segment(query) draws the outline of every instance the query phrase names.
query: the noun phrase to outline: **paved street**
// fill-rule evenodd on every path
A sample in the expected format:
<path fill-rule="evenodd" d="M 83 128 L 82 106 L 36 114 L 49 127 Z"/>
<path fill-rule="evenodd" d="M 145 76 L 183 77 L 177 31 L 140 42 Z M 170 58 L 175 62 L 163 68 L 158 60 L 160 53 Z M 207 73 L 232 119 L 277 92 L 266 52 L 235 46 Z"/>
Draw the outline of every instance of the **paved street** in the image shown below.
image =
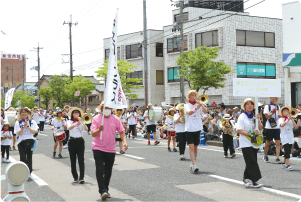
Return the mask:
<path fill-rule="evenodd" d="M 242 185 L 242 176 L 244 168 L 244 162 L 243 157 L 240 151 L 236 151 L 238 156 L 234 159 L 224 159 L 221 147 L 205 146 L 199 148 L 199 154 L 197 158 L 197 164 L 200 169 L 199 174 L 193 174 L 189 172 L 189 168 L 190 162 L 187 147 L 186 161 L 179 161 L 179 152 L 167 152 L 166 140 L 161 140 L 160 144 L 156 146 L 152 145 L 148 146 L 146 141 L 142 139 L 128 140 L 129 148 L 125 155 L 116 155 L 110 187 L 111 199 L 106 200 L 111 201 L 222 201 L 301 201 L 301 159 L 293 158 L 291 163 L 295 171 L 290 172 L 283 170 L 280 165 L 269 163 L 263 163 L 261 155 L 258 155 L 259 164 L 263 177 L 261 181 L 266 187 L 258 189 L 247 188 Z M 53 146 L 53 138 L 49 126 L 45 126 L 45 133 L 38 136 L 39 143 L 37 151 L 33 154 L 33 173 L 31 178 L 26 182 L 25 189 L 27 194 L 32 201 L 100 201 L 95 173 L 95 168 L 93 156 L 91 149 L 92 137 L 85 132 L 86 149 L 85 156 L 85 178 L 86 184 L 82 185 L 78 184 L 72 184 L 73 179 L 71 174 L 68 150 L 64 149 L 62 155 L 63 159 L 56 159 L 52 158 Z M 7 164 L 1 163 L 2 181 L 1 180 L 2 193 L 2 198 L 7 195 L 7 182 L 3 178 L 4 171 Z M 16 160 L 19 160 L 19 156 L 18 151 L 10 151 L 11 157 Z M 276 158 L 270 157 L 271 162 Z"/>

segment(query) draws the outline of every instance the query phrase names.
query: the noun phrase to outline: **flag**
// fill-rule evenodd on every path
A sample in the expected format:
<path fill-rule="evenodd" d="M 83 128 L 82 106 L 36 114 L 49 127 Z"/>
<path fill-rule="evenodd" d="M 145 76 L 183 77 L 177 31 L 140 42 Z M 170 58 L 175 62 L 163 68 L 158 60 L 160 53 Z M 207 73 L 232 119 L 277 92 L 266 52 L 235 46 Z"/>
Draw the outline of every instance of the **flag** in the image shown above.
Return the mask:
<path fill-rule="evenodd" d="M 126 98 L 124 92 L 123 93 L 120 77 L 118 72 L 117 59 L 117 36 L 118 14 L 118 9 L 117 9 L 115 17 L 113 24 L 113 28 L 111 41 L 110 46 L 109 61 L 107 74 L 106 85 L 104 102 L 104 106 L 111 107 L 109 108 L 114 108 L 121 107 L 126 108 L 127 106 Z"/>
<path fill-rule="evenodd" d="M 11 88 L 6 94 L 5 99 L 5 110 L 9 108 L 11 105 L 11 103 L 12 101 L 15 88 Z"/>
<path fill-rule="evenodd" d="M 76 91 L 74 96 L 80 96 L 80 91 Z"/>

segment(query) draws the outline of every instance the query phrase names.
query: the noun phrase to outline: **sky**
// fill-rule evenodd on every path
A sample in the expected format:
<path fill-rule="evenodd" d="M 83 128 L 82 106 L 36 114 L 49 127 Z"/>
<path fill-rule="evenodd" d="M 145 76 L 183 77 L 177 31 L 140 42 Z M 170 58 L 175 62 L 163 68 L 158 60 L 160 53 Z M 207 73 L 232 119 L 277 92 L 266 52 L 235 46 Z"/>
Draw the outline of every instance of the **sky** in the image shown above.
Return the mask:
<path fill-rule="evenodd" d="M 29 69 L 37 64 L 37 53 L 35 48 L 39 45 L 43 48 L 40 52 L 41 75 L 69 74 L 70 64 L 61 62 L 70 60 L 67 56 L 62 57 L 62 54 L 69 54 L 70 49 L 69 42 L 69 26 L 62 23 L 70 21 L 70 15 L 72 15 L 72 22 L 78 24 L 72 27 L 72 44 L 74 75 L 81 74 L 85 76 L 92 75 L 96 76 L 95 71 L 100 67 L 103 60 L 103 39 L 111 36 L 112 24 L 117 7 L 119 10 L 119 16 L 118 35 L 141 31 L 143 30 L 143 0 L 54 0 L 50 1 L 42 0 L 0 0 L 0 30 L 4 31 L 6 35 L 0 34 L 0 51 L 7 53 L 26 54 L 27 58 L 26 73 L 26 82 L 32 82 L 37 81 L 37 71 Z M 162 27 L 173 23 L 172 12 L 176 8 L 172 6 L 170 0 L 146 0 L 147 8 L 147 29 L 162 29 Z M 292 2 L 295 0 L 267 0 L 247 10 L 247 8 L 263 0 L 245 0 L 245 12 L 249 13 L 253 16 L 257 16 L 275 18 L 282 18 L 282 3 Z"/>

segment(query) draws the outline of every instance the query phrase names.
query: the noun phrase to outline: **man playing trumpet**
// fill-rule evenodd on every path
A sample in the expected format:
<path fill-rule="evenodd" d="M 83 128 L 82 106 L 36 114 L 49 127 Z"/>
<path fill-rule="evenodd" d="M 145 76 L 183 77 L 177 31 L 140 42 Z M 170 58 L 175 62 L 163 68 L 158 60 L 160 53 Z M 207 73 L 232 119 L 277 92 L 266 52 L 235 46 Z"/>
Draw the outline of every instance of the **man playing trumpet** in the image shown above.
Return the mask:
<path fill-rule="evenodd" d="M 190 166 L 190 170 L 195 173 L 198 172 L 199 168 L 196 165 L 195 161 L 197 156 L 198 146 L 200 142 L 200 134 L 202 129 L 203 131 L 202 119 L 202 115 L 207 112 L 207 110 L 202 103 L 201 104 L 199 100 L 196 99 L 200 96 L 198 92 L 194 90 L 190 90 L 187 94 L 186 99 L 190 101 L 184 106 L 185 118 L 185 127 L 186 139 L 189 146 L 189 150 L 190 156 L 192 163 Z"/>

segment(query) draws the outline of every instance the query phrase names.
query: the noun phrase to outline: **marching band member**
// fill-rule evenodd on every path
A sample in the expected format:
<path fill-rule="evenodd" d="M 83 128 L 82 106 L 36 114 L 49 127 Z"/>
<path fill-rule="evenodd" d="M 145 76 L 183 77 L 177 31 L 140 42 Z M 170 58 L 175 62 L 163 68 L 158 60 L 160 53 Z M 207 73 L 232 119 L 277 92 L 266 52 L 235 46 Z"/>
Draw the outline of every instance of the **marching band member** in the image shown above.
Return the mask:
<path fill-rule="evenodd" d="M 129 139 L 130 137 L 131 131 L 132 133 L 132 138 L 134 139 L 135 136 L 136 138 L 136 122 L 137 114 L 134 110 L 134 107 L 133 106 L 129 106 L 129 110 L 127 114 L 128 123 L 129 127 Z"/>
<path fill-rule="evenodd" d="M 67 127 L 69 131 L 70 138 L 68 144 L 68 149 L 70 157 L 71 165 L 71 171 L 74 179 L 74 183 L 79 182 L 80 184 L 84 184 L 84 177 L 85 165 L 84 160 L 85 146 L 85 142 L 82 136 L 83 136 L 83 130 L 88 130 L 87 126 L 84 123 L 82 119 L 83 113 L 82 109 L 76 107 L 72 107 L 68 114 L 69 114 L 70 120 L 67 121 Z M 80 175 L 78 179 L 78 175 L 76 167 L 76 157 L 78 160 L 79 167 L 80 171 Z"/>
<path fill-rule="evenodd" d="M 39 114 L 37 110 L 37 107 L 34 107 L 33 110 L 33 114 L 32 119 L 36 122 L 39 127 L 40 127 Z M 38 136 L 38 133 L 37 133 L 33 136 L 36 137 Z"/>
<path fill-rule="evenodd" d="M 30 117 L 31 112 L 27 109 L 26 108 L 22 108 L 19 113 L 18 116 L 16 123 L 15 121 L 14 133 L 19 135 L 17 144 L 18 146 L 20 157 L 20 161 L 24 162 L 28 167 L 30 171 L 30 174 L 32 171 L 32 159 L 33 151 L 31 151 L 31 149 L 34 143 L 34 139 L 33 135 L 38 132 L 38 127 L 35 121 L 31 119 L 31 115 Z"/>
<path fill-rule="evenodd" d="M 270 103 L 270 104 L 265 106 L 264 111 L 265 116 L 267 120 L 266 123 L 265 127 L 266 131 L 266 141 L 264 149 L 264 155 L 263 160 L 268 163 L 269 161 L 267 154 L 270 144 L 273 139 L 275 140 L 276 148 L 276 158 L 275 163 L 281 163 L 279 158 L 280 152 L 280 128 L 278 118 L 279 120 L 278 114 L 279 116 L 279 106 L 275 103 L 279 101 L 279 98 L 275 97 L 269 97 Z"/>
<path fill-rule="evenodd" d="M 155 140 L 154 144 L 157 145 L 160 143 L 157 139 L 156 134 L 156 123 L 154 121 L 150 121 L 148 117 L 149 117 L 148 110 L 152 105 L 153 104 L 149 104 L 147 107 L 147 109 L 144 113 L 144 118 L 147 122 L 147 131 L 148 145 L 150 145 L 150 132 L 154 133 L 153 134 L 153 136 Z"/>
<path fill-rule="evenodd" d="M 226 128 L 225 126 L 222 127 L 223 135 L 223 139 L 224 157 L 227 158 L 228 158 L 228 150 L 229 148 L 231 158 L 234 158 L 236 156 L 233 144 L 233 136 L 229 135 L 232 134 L 235 123 L 233 119 L 230 115 L 231 114 L 224 114 L 223 119 L 225 120 L 230 124 L 230 128 Z"/>
<path fill-rule="evenodd" d="M 251 142 L 246 136 L 254 136 L 252 135 L 258 136 L 259 132 L 256 128 L 255 121 L 258 121 L 259 128 L 262 132 L 263 128 L 259 119 L 259 115 L 255 115 L 258 120 L 255 119 L 254 112 L 255 106 L 255 102 L 252 98 L 248 98 L 241 104 L 241 108 L 246 111 L 239 116 L 236 129 L 239 135 L 240 133 L 239 144 L 241 149 L 242 147 L 242 151 L 246 165 L 244 173 L 243 181 L 246 186 L 255 187 L 255 188 L 263 186 L 263 184 L 259 183 L 259 179 L 261 179 L 261 174 L 257 160 L 257 156 L 258 150 L 261 146 L 254 146 Z"/>
<path fill-rule="evenodd" d="M 121 108 L 117 108 L 115 111 L 115 115 L 120 119 L 121 123 L 124 123 L 125 120 L 122 116 L 123 112 L 124 114 L 124 109 L 120 107 Z M 120 154 L 124 154 L 125 153 L 122 149 L 122 140 L 118 132 L 116 131 L 115 139 L 116 143 L 117 141 L 119 142 Z"/>
<path fill-rule="evenodd" d="M 181 160 L 185 160 L 184 154 L 185 154 L 186 143 L 185 126 L 184 120 L 182 118 L 184 115 L 185 117 L 184 110 L 181 110 L 181 108 L 184 108 L 184 104 L 180 103 L 176 106 L 177 112 L 174 116 L 174 120 L 176 133 L 177 137 L 177 141 L 179 141 L 180 161 Z"/>
<path fill-rule="evenodd" d="M 167 130 L 171 128 L 174 128 L 175 127 L 174 118 L 175 110 L 174 108 L 170 108 L 168 113 L 170 114 L 166 117 L 165 123 L 167 126 Z M 172 152 L 171 151 L 170 146 L 171 137 L 173 140 L 173 147 L 174 147 L 173 151 L 176 152 L 177 152 L 176 148 L 175 148 L 176 146 L 175 141 L 176 143 L 175 137 L 168 136 L 168 151 Z"/>
<path fill-rule="evenodd" d="M 64 128 L 66 129 L 64 130 L 66 135 L 66 137 L 63 141 L 63 149 L 66 149 L 68 146 L 67 145 L 69 138 L 69 132 L 68 128 Z M 66 109 L 63 109 L 62 114 L 62 118 L 65 120 L 66 124 L 69 119 L 69 117 Z"/>
<path fill-rule="evenodd" d="M 85 125 L 88 127 L 88 135 L 90 135 L 91 127 L 91 123 Z M 91 113 L 91 109 L 89 108 L 87 108 L 86 111 L 86 113 L 93 115 Z"/>
<path fill-rule="evenodd" d="M 57 141 L 54 136 L 55 132 L 62 130 L 67 129 L 67 127 L 65 123 L 65 119 L 63 118 L 62 117 L 62 110 L 57 110 L 56 115 L 57 113 L 57 117 L 52 119 L 51 128 L 54 132 L 53 135 L 55 144 L 54 145 L 54 150 L 53 155 L 54 159 L 56 155 L 56 150 L 59 143 L 59 152 L 58 157 L 61 158 L 62 158 L 61 152 L 62 153 L 63 142 L 61 141 Z"/>
<path fill-rule="evenodd" d="M 199 168 L 197 167 L 195 162 L 197 155 L 198 150 L 198 146 L 200 142 L 200 133 L 203 128 L 202 121 L 202 114 L 207 113 L 207 109 L 197 99 L 199 96 L 198 92 L 194 90 L 191 90 L 187 93 L 186 98 L 189 102 L 188 103 L 184 105 L 185 119 L 185 130 L 187 143 L 189 144 L 189 150 L 190 156 L 192 163 L 190 166 L 190 170 L 193 172 L 198 172 Z"/>
<path fill-rule="evenodd" d="M 40 126 L 39 124 L 40 133 L 44 133 L 44 129 L 45 119 L 45 113 L 42 107 L 40 109 L 39 118 Z"/>
<path fill-rule="evenodd" d="M 289 171 L 292 171 L 293 169 L 291 165 L 290 164 L 290 156 L 292 148 L 292 146 L 294 143 L 294 137 L 293 130 L 294 128 L 298 129 L 298 125 L 296 123 L 291 117 L 289 113 L 289 112 L 291 109 L 291 108 L 287 106 L 283 106 L 279 111 L 279 115 L 282 117 L 279 119 L 279 123 L 281 130 L 280 136 L 281 138 L 281 142 L 284 149 L 284 160 L 282 166 L 285 169 Z"/>
<path fill-rule="evenodd" d="M 124 132 L 124 128 L 120 120 L 117 116 L 112 115 L 112 108 L 106 107 L 105 106 L 105 110 L 102 104 L 101 106 L 101 110 L 104 114 L 102 115 L 97 115 L 92 121 L 92 134 L 93 138 L 92 147 L 96 168 L 96 176 L 98 184 L 99 190 L 100 195 L 101 193 L 101 199 L 104 200 L 110 196 L 108 192 L 109 190 L 109 184 L 112 173 L 113 163 L 114 165 L 116 151 L 115 140 L 115 136 L 116 130 L 120 135 L 120 137 L 123 142 L 124 149 L 127 150 L 128 148 L 126 137 Z M 100 141 L 100 134 L 102 130 L 102 138 Z M 104 117 L 104 121 L 102 126 L 102 124 L 103 115 Z"/>
<path fill-rule="evenodd" d="M 12 131 L 9 131 L 9 123 L 7 122 L 5 122 L 1 125 L 3 125 L 3 130 L 1 126 L 1 146 L 2 158 L 2 162 L 10 163 L 9 156 L 9 149 L 11 144 L 11 140 L 13 136 L 12 133 Z M 6 161 L 5 158 L 5 152 L 6 154 Z"/>

